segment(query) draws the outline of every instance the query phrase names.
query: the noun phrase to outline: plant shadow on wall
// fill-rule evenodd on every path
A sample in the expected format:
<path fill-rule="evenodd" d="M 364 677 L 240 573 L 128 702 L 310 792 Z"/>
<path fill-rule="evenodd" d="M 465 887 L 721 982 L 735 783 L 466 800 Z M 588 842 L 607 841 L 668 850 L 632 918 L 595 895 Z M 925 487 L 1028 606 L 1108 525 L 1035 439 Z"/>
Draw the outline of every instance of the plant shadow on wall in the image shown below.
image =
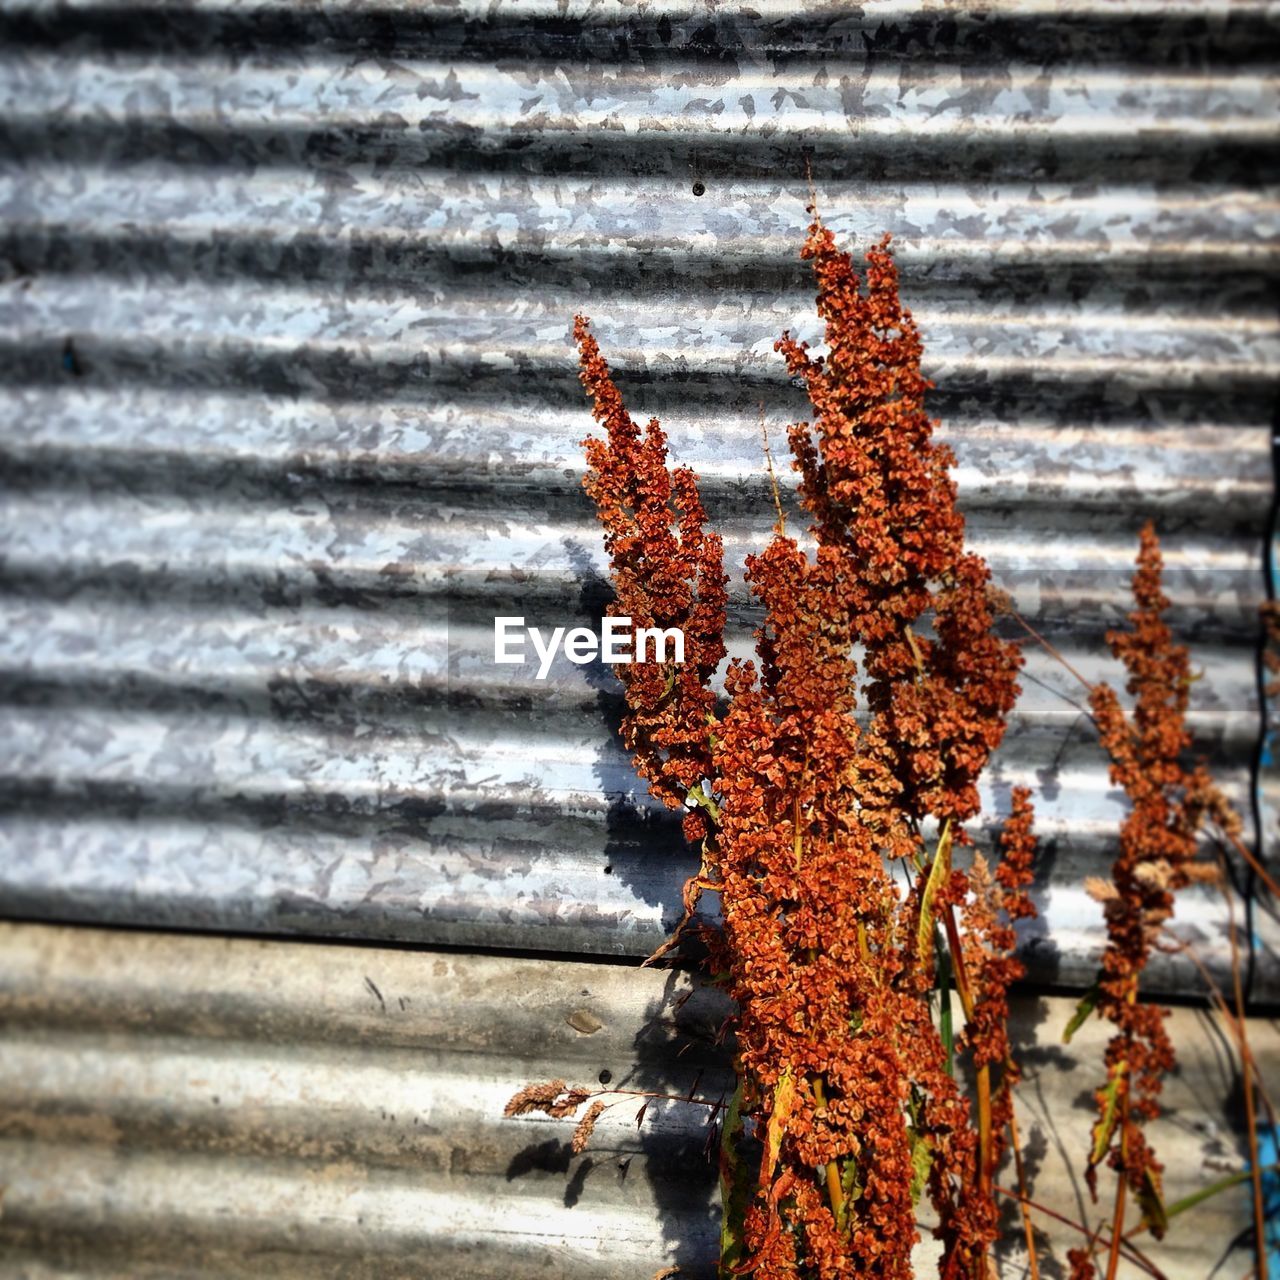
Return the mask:
<path fill-rule="evenodd" d="M 681 885 L 687 872 L 679 817 L 649 798 L 637 780 L 629 759 L 620 746 L 626 710 L 623 689 L 613 669 L 597 659 L 577 669 L 594 695 L 596 717 L 592 726 L 599 738 L 592 766 L 597 791 L 606 803 L 599 873 L 602 879 L 624 885 L 644 904 L 657 909 L 663 935 L 676 927 L 681 915 Z M 565 539 L 562 545 L 581 584 L 576 612 L 584 624 L 599 634 L 603 619 L 610 614 L 614 594 L 611 584 L 598 571 L 586 549 L 574 539 Z"/>
<path fill-rule="evenodd" d="M 602 1099 L 597 1107 L 584 1109 L 572 1137 L 557 1136 L 529 1144 L 512 1158 L 506 1178 L 551 1177 L 560 1185 L 565 1208 L 583 1207 L 583 1235 L 591 1234 L 594 1208 L 614 1203 L 645 1204 L 647 1194 L 634 1183 L 643 1181 L 662 1228 L 665 1256 L 689 1280 L 709 1280 L 717 1274 L 720 1211 L 716 1193 L 716 1119 L 735 1087 L 721 1038 L 731 1008 L 722 993 L 675 970 L 666 973 L 661 996 L 648 1005 L 630 1049 L 629 1066 L 618 1079 L 604 1071 L 593 1081 L 557 1081 L 530 1088 L 531 1097 L 550 1100 L 552 1115 L 568 1117 L 595 1095 Z M 595 1128 L 601 1112 L 610 1111 L 610 1123 Z M 522 1113 L 518 1105 L 507 1114 Z"/>
<path fill-rule="evenodd" d="M 557 1136 L 529 1144 L 509 1162 L 506 1178 L 550 1177 L 562 1185 L 562 1204 L 591 1215 L 593 1203 L 645 1200 L 635 1183 L 643 1182 L 657 1214 L 667 1257 L 682 1277 L 710 1280 L 718 1271 L 720 1207 L 716 1191 L 716 1114 L 734 1088 L 723 1032 L 732 1007 L 721 992 L 674 968 L 666 973 L 661 997 L 646 1005 L 624 1075 L 602 1081 L 591 1073 L 567 1079 L 569 1089 L 589 1089 L 610 1100 L 610 1110 L 627 1121 L 623 1135 L 606 1126 L 592 1133 L 590 1144 L 580 1152 L 570 1137 Z M 597 875 L 626 887 L 639 901 L 657 910 L 663 931 L 673 930 L 681 919 L 684 845 L 678 817 L 646 796 L 620 743 L 627 705 L 615 671 L 597 659 L 575 668 L 594 696 L 594 734 L 600 739 L 592 766 L 598 794 L 606 801 Z M 566 537 L 562 544 L 579 585 L 573 620 L 598 634 L 614 598 L 614 589 L 581 542 Z"/>
<path fill-rule="evenodd" d="M 725 657 L 726 586 L 721 539 L 709 530 L 696 475 L 668 465 L 665 435 L 655 418 L 642 429 L 630 416 L 584 317 L 575 322 L 583 382 L 606 437 L 588 439 L 586 488 L 600 515 L 616 598 L 611 612 L 640 626 L 681 629 L 685 662 L 640 661 L 619 669 L 627 698 L 620 736 L 655 799 L 683 815 L 683 834 L 702 864 L 684 887 L 684 915 L 651 963 L 691 939 L 707 948 L 709 972 L 733 1002 L 735 1090 L 720 1123 L 721 1275 L 826 1279 L 910 1277 L 919 1217 L 930 1211 L 943 1280 L 986 1280 L 1003 1227 L 997 1173 L 1011 1154 L 1031 1272 L 1038 1273 L 1027 1156 L 1011 1097 L 1021 1074 L 1010 1035 L 1009 986 L 1024 975 L 1015 926 L 1037 914 L 1029 893 L 1037 853 L 1029 788 L 1013 786 L 999 832 L 976 840 L 979 777 L 1002 739 L 1017 695 L 1022 653 L 1006 632 L 1016 622 L 1075 673 L 1017 614 L 966 541 L 947 449 L 932 439 L 918 329 L 898 298 L 896 268 L 885 241 L 868 252 L 865 285 L 816 216 L 801 256 L 813 262 L 827 350 L 819 357 L 785 333 L 775 346 L 808 393 L 814 417 L 787 430 L 813 552 L 788 533 L 780 500 L 772 539 L 746 562 L 746 581 L 763 612 L 754 661 L 730 661 L 722 699 L 710 683 Z M 1095 1010 L 1113 1025 L 1084 1176 L 1093 1198 L 1103 1164 L 1116 1173 L 1113 1222 L 1069 1254 L 1073 1280 L 1143 1257 L 1126 1235 L 1126 1196 L 1157 1240 L 1168 1226 L 1160 1169 L 1144 1135 L 1173 1054 L 1160 1011 L 1138 999 L 1138 979 L 1172 915 L 1174 890 L 1219 878 L 1216 865 L 1196 861 L 1205 832 L 1261 871 L 1204 765 L 1187 766 L 1188 652 L 1171 642 L 1155 531 L 1144 529 L 1128 628 L 1109 633 L 1108 644 L 1127 672 L 1131 713 L 1108 685 L 1084 682 L 1090 717 L 1129 805 L 1111 878 L 1085 885 L 1104 911 L 1109 936 L 1097 984 L 1080 1003 L 1079 1022 Z M 572 1146 L 581 1150 L 612 1097 L 559 1080 L 526 1086 L 511 1099 L 507 1114 L 579 1118 Z M 1250 1066 L 1238 988 L 1235 1023 L 1254 1164 L 1258 1166 Z M 719 927 L 696 915 L 705 891 L 721 896 Z"/>
<path fill-rule="evenodd" d="M 635 1040 L 632 1070 L 611 1085 L 643 1096 L 620 1095 L 616 1102 L 618 1113 L 637 1116 L 634 1141 L 639 1144 L 639 1158 L 633 1161 L 630 1152 L 605 1152 L 605 1171 L 622 1179 L 644 1177 L 657 1209 L 667 1256 L 683 1277 L 712 1277 L 717 1271 L 720 1214 L 716 1162 L 717 1116 L 734 1088 L 724 1031 L 733 1006 L 720 992 L 673 969 L 667 973 L 662 998 L 648 1006 Z M 579 669 L 595 694 L 599 723 L 607 731 L 592 768 L 607 805 L 600 874 L 626 886 L 640 901 L 659 910 L 664 934 L 676 928 L 682 915 L 681 886 L 688 870 L 679 819 L 639 789 L 629 757 L 619 748 L 626 710 L 622 687 L 613 669 L 596 660 Z M 581 583 L 577 614 L 598 632 L 613 603 L 614 590 L 580 542 L 564 540 L 567 556 Z M 598 1137 L 577 1160 L 579 1169 L 591 1163 Z M 565 1162 L 574 1159 L 569 1143 L 562 1143 L 559 1158 Z M 683 958 L 694 964 L 700 957 L 699 947 Z"/>

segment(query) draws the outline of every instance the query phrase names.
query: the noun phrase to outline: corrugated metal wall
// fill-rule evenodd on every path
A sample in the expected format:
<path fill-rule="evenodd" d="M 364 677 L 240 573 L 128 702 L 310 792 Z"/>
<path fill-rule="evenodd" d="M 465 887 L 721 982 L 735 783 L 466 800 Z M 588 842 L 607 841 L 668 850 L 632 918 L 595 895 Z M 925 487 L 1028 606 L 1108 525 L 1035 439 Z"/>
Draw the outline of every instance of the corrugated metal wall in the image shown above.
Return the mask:
<path fill-rule="evenodd" d="M 810 164 L 825 218 L 851 244 L 895 233 L 905 298 L 921 324 L 973 540 L 1024 612 L 1088 675 L 1110 673 L 1101 634 L 1122 616 L 1138 527 L 1154 516 L 1166 544 L 1175 625 L 1205 670 L 1193 693 L 1196 734 L 1246 808 L 1260 727 L 1254 654 L 1272 497 L 1270 442 L 1277 359 L 1276 24 L 1266 3 L 874 4 L 338 3 L 286 7 L 241 0 L 0 5 L 0 363 L 5 383 L 0 471 L 0 909 L 9 917 L 414 942 L 578 956 L 648 954 L 674 922 L 687 861 L 671 818 L 647 802 L 614 738 L 620 703 L 608 670 L 558 665 L 548 681 L 490 663 L 492 617 L 518 613 L 545 625 L 597 618 L 607 590 L 577 442 L 590 428 L 567 334 L 574 310 L 590 312 L 636 413 L 661 415 L 680 459 L 695 464 L 735 565 L 767 536 L 772 508 L 759 457 L 758 406 L 778 426 L 805 410 L 771 345 L 784 326 L 815 336 L 811 286 L 798 257 Z M 994 814 L 1018 781 L 1036 787 L 1047 853 L 1028 956 L 1037 982 L 1072 988 L 1092 975 L 1102 930 L 1080 880 L 1105 865 L 1121 812 L 1068 675 L 1029 651 L 1024 696 L 987 788 Z M 1205 960 L 1221 969 L 1227 953 L 1221 906 L 1209 892 L 1178 907 Z M 1280 994 L 1273 920 L 1259 911 L 1250 934 L 1254 996 Z M 1195 975 L 1167 958 L 1152 970 L 1153 987 L 1190 991 Z M 738 586 L 734 645 L 747 647 L 754 616 Z M 524 980 L 558 982 L 550 961 Z"/>
<path fill-rule="evenodd" d="M 718 1243 L 716 1171 L 705 1157 L 707 1108 L 653 1100 L 637 1127 L 638 1097 L 619 1098 L 582 1156 L 569 1151 L 570 1125 L 537 1116 L 504 1121 L 502 1105 L 536 1071 L 591 1086 L 605 1073 L 613 1087 L 719 1099 L 733 1086 L 714 1041 L 727 1007 L 685 975 L 574 960 L 549 967 L 546 961 L 25 926 L 0 926 L 0 1185 L 0 1275 L 24 1277 L 182 1277 L 509 1280 L 513 1277 L 647 1280 L 664 1264 L 683 1263 L 686 1277 L 713 1276 Z M 1093 1023 L 1066 1049 L 1059 1043 L 1073 1000 L 1028 997 L 1016 1003 L 1012 1037 L 1027 1075 L 1018 1095 L 1036 1198 L 1076 1221 L 1102 1219 L 1078 1179 L 1107 1028 Z M 1241 1167 L 1229 1052 L 1205 1015 L 1183 1007 L 1170 1022 L 1183 1068 L 1166 1088 L 1166 1115 L 1150 1132 L 1164 1161 L 1169 1204 Z M 1139 1243 L 1171 1280 L 1246 1273 L 1248 1192 L 1239 1186 L 1180 1218 L 1163 1244 Z M 1263 1075 L 1280 1073 L 1280 1026 L 1257 1024 L 1251 1041 Z M 1041 1216 L 1045 1276 L 1081 1237 Z M 1009 1218 L 1010 1278 L 1021 1276 L 1016 1215 Z"/>

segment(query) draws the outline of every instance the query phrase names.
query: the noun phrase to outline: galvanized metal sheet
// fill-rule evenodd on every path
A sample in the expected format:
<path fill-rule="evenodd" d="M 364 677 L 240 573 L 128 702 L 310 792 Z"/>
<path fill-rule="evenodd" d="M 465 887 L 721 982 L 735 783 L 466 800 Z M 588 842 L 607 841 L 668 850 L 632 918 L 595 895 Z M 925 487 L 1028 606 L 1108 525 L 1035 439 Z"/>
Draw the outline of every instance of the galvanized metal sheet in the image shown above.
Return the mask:
<path fill-rule="evenodd" d="M 193 6 L 7 4 L 0 13 L 3 418 L 0 589 L 0 901 L 8 912 L 40 917 L 624 954 L 649 952 L 673 924 L 688 863 L 672 820 L 645 800 L 615 742 L 618 696 L 608 670 L 557 665 L 548 680 L 490 662 L 492 617 L 518 612 L 545 626 L 597 619 L 607 587 L 576 443 L 590 428 L 567 337 L 572 312 L 589 310 L 636 412 L 662 415 L 678 457 L 699 467 L 734 566 L 767 535 L 772 508 L 758 455 L 759 405 L 776 425 L 805 411 L 770 344 L 784 326 L 813 336 L 812 288 L 798 259 L 810 165 L 826 217 L 851 244 L 896 234 L 905 295 L 921 323 L 973 539 L 1020 607 L 1087 673 L 1101 673 L 1102 632 L 1122 617 L 1137 528 L 1154 516 L 1167 543 L 1175 626 L 1196 645 L 1195 728 L 1235 794 L 1247 803 L 1258 718 L 1253 651 L 1271 494 L 1270 430 L 1277 351 L 1274 31 L 1266 4 L 909 6 L 335 5 L 291 11 L 232 0 Z M 1036 786 L 1047 850 L 1039 891 L 1045 916 L 1025 942 L 1038 979 L 1078 984 L 1096 964 L 1101 916 L 1079 884 L 1106 863 L 1123 807 L 1092 744 L 1069 676 L 1031 651 L 1024 699 L 987 789 L 994 816 L 1016 781 Z M 1179 906 L 1211 965 L 1227 956 L 1221 905 L 1208 893 Z M 1259 918 L 1257 994 L 1280 983 Z M 754 617 L 739 586 L 732 645 L 746 650 Z M 1152 982 L 1183 988 L 1190 969 L 1161 960 Z"/>
<path fill-rule="evenodd" d="M 616 965 L 30 926 L 1 926 L 0 931 L 0 1271 L 16 1276 L 387 1277 L 638 1277 L 678 1261 L 691 1277 L 713 1275 L 718 1235 L 714 1165 L 706 1158 L 707 1108 L 654 1099 L 637 1127 L 638 1097 L 619 1094 L 583 1155 L 569 1151 L 570 1124 L 538 1116 L 503 1120 L 504 1101 L 527 1081 L 561 1078 L 584 1085 L 718 1099 L 731 1082 L 716 1039 L 726 1009 L 721 997 L 681 975 Z M 1104 1215 L 1079 1182 L 1106 1030 L 1091 1024 L 1066 1048 L 1059 1039 L 1073 1001 L 1027 997 L 1015 1007 L 1015 1044 L 1026 1074 L 1018 1099 L 1034 1200 L 1091 1227 Z M 1166 1166 L 1169 1203 L 1242 1167 L 1242 1141 L 1227 1105 L 1233 1075 L 1222 1031 L 1204 1014 L 1179 1008 L 1171 1021 L 1182 1070 L 1168 1082 L 1165 1116 L 1148 1131 Z M 1249 1257 L 1236 1245 L 1250 1218 L 1247 1194 L 1236 1188 L 1187 1213 L 1148 1255 L 1172 1278 L 1243 1273 Z M 1043 1274 L 1052 1275 L 1081 1236 L 1041 1215 Z M 1262 1076 L 1280 1072 L 1280 1027 L 1253 1019 L 1249 1033 Z M 1023 1274 L 1017 1223 L 1011 1222 L 1004 1275 Z"/>

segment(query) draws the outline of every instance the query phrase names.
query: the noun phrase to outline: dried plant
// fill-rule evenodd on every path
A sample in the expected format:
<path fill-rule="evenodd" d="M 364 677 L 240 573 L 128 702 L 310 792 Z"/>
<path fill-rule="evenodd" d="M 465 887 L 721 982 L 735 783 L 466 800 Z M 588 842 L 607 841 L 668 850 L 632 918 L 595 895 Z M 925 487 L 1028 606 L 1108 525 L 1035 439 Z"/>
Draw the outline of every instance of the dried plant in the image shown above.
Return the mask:
<path fill-rule="evenodd" d="M 568 1118 L 592 1095 L 587 1089 L 567 1087 L 564 1080 L 557 1079 L 546 1083 L 526 1085 L 509 1100 L 504 1110 L 505 1116 L 510 1117 L 528 1114 L 535 1111 L 542 1112 L 553 1118 Z"/>
<path fill-rule="evenodd" d="M 977 779 L 1001 740 L 1018 692 L 1019 648 L 996 633 L 996 615 L 1011 609 L 979 556 L 966 551 L 948 449 L 932 440 L 918 330 L 900 300 L 888 237 L 868 253 L 864 281 L 815 214 L 801 255 L 814 265 L 826 353 L 784 334 L 775 346 L 808 393 L 813 417 L 787 430 L 811 543 L 788 536 L 775 481 L 776 527 L 768 546 L 746 560 L 746 581 L 763 612 L 754 661 L 730 661 L 720 698 L 711 683 L 723 660 L 727 597 L 721 540 L 710 530 L 694 473 L 668 465 L 666 439 L 656 419 L 641 430 L 630 416 L 585 318 L 574 319 L 583 381 L 604 436 L 586 440 L 586 487 L 602 522 L 616 595 L 611 613 L 637 626 L 682 629 L 686 661 L 615 666 L 625 684 L 624 742 L 655 798 L 678 810 L 702 865 L 684 888 L 685 917 L 651 963 L 695 928 L 710 950 L 710 967 L 733 998 L 737 1089 L 730 1103 L 689 1097 L 720 1117 L 721 1275 L 771 1279 L 909 1278 L 919 1199 L 931 1201 L 944 1280 L 988 1280 L 999 1215 L 994 1170 L 1012 1146 L 1032 1278 L 1039 1276 L 1031 1209 L 1075 1227 L 1090 1243 L 1069 1255 L 1074 1280 L 1092 1276 L 1098 1250 L 1159 1275 L 1123 1228 L 1126 1189 L 1142 1205 L 1142 1224 L 1160 1236 L 1167 1217 L 1238 1180 L 1231 1178 L 1171 1209 L 1162 1203 L 1159 1166 L 1144 1133 L 1173 1057 L 1160 1008 L 1138 1001 L 1140 975 L 1171 916 L 1176 890 L 1216 873 L 1196 857 L 1203 828 L 1210 826 L 1275 890 L 1203 764 L 1185 765 L 1189 661 L 1165 625 L 1159 549 L 1150 526 L 1143 533 L 1130 627 L 1107 638 L 1128 671 L 1132 716 L 1108 685 L 1088 685 L 1091 711 L 1117 783 L 1131 800 L 1111 878 L 1085 882 L 1105 913 L 1109 938 L 1097 987 L 1082 1004 L 1073 1028 L 1095 1008 L 1114 1024 L 1088 1164 L 1090 1186 L 1104 1161 L 1118 1172 L 1117 1210 L 1108 1236 L 1031 1201 L 1024 1186 L 1011 1089 L 1019 1077 L 1008 1039 L 1008 990 L 1023 975 L 1014 925 L 1036 911 L 1028 895 L 1036 852 L 1030 791 L 1015 787 L 994 863 L 974 848 L 968 872 L 952 863 L 979 811 Z M 573 1088 L 558 1080 L 521 1089 L 506 1111 L 570 1117 L 586 1104 L 570 1145 L 581 1152 L 606 1108 L 644 1093 Z M 1252 1122 L 1251 1065 L 1237 980 L 1236 1034 Z M 714 929 L 696 913 L 702 892 L 719 893 L 722 924 Z M 956 1080 L 955 1048 L 968 1060 L 974 1103 Z M 965 1020 L 953 1044 L 949 1012 L 953 988 Z M 1262 1212 L 1254 1141 L 1255 1206 Z"/>
<path fill-rule="evenodd" d="M 1241 821 L 1213 781 L 1204 761 L 1186 761 L 1193 740 L 1185 722 L 1193 676 L 1187 648 L 1176 644 L 1164 616 L 1170 602 L 1162 590 L 1162 559 L 1154 527 L 1149 523 L 1142 529 L 1128 627 L 1108 632 L 1107 643 L 1127 671 L 1133 713 L 1126 712 L 1116 691 L 1104 682 L 1089 686 L 1089 703 L 1101 744 L 1111 761 L 1110 780 L 1124 791 L 1130 806 L 1120 830 L 1118 854 L 1108 880 L 1090 878 L 1085 888 L 1103 907 L 1108 936 L 1097 984 L 1083 1000 L 1067 1036 L 1094 1008 L 1116 1028 L 1106 1050 L 1107 1080 L 1095 1095 L 1097 1110 L 1085 1175 L 1096 1200 L 1098 1167 L 1105 1161 L 1118 1175 L 1107 1275 L 1116 1274 L 1128 1191 L 1141 1208 L 1143 1223 L 1160 1239 L 1168 1226 L 1162 1187 L 1163 1167 L 1147 1140 L 1143 1123 L 1157 1118 L 1164 1076 L 1175 1067 L 1174 1047 L 1164 1025 L 1168 1010 L 1138 998 L 1141 975 L 1174 913 L 1174 893 L 1192 884 L 1218 881 L 1219 863 L 1197 861 L 1207 823 L 1240 844 Z M 1089 1249 L 1072 1251 L 1073 1277 L 1096 1274 Z M 1246 1051 L 1241 1061 L 1246 1094 L 1253 1105 Z"/>
<path fill-rule="evenodd" d="M 977 778 L 1000 739 L 1017 693 L 1018 648 L 993 633 L 996 599 L 985 562 L 965 550 L 947 449 L 932 440 L 918 330 L 898 299 L 896 270 L 886 241 L 867 255 L 866 286 L 816 218 L 803 251 L 814 266 L 827 353 L 818 359 L 788 334 L 776 346 L 808 390 L 814 418 L 788 430 L 802 505 L 811 519 L 812 555 L 779 524 L 769 545 L 747 561 L 747 582 L 764 611 L 755 662 L 731 662 L 720 706 L 709 683 L 724 654 L 725 583 L 719 539 L 708 533 L 694 475 L 667 465 L 665 440 L 656 421 L 642 432 L 629 416 L 584 318 L 575 323 L 584 383 L 606 437 L 587 441 L 587 490 L 598 506 L 617 593 L 614 615 L 686 632 L 684 667 L 644 663 L 626 668 L 625 740 L 655 797 L 688 809 L 684 834 L 701 849 L 702 867 L 686 888 L 687 924 L 704 889 L 720 893 L 724 927 L 706 938 L 736 1006 L 738 1094 L 725 1125 L 722 1161 L 728 1210 L 722 1262 L 726 1274 L 907 1277 L 919 1195 L 927 1191 L 937 1215 L 946 1276 L 981 1275 L 998 1220 L 991 1185 L 1013 1073 L 1004 1026 L 1007 985 L 1018 973 L 1011 922 L 1033 910 L 1025 895 L 1033 846 L 1029 795 L 1019 791 L 995 875 L 979 861 L 972 876 L 952 866 L 952 847 L 971 843 L 964 825 L 978 814 Z M 941 950 L 969 1019 L 963 1039 L 979 1074 L 977 1117 L 958 1084 L 931 1006 Z M 742 1124 L 755 1131 L 763 1151 L 758 1168 L 744 1168 L 736 1140 Z"/>

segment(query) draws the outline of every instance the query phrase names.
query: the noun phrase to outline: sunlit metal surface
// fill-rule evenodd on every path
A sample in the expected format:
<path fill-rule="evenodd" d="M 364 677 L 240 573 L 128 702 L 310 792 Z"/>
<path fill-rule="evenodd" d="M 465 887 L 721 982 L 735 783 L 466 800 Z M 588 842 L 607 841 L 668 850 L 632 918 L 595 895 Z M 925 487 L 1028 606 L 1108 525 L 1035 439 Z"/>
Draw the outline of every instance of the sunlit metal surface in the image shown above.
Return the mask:
<path fill-rule="evenodd" d="M 572 1083 L 718 1100 L 732 1084 L 716 1037 L 726 1010 L 722 999 L 681 975 L 580 960 L 519 959 L 39 926 L 0 926 L 0 1271 L 15 1276 L 436 1277 L 645 1277 L 677 1261 L 691 1278 L 713 1275 L 718 1235 L 714 1166 L 706 1158 L 708 1107 L 655 1099 L 637 1126 L 640 1098 L 620 1096 L 582 1156 L 569 1151 L 572 1122 L 501 1118 L 505 1100 L 527 1081 L 563 1078 Z M 1015 1046 L 1027 1074 L 1019 1095 L 1032 1198 L 1091 1226 L 1104 1215 L 1074 1178 L 1083 1162 L 1106 1028 L 1090 1025 L 1066 1048 L 1059 1043 L 1072 1000 L 1024 998 L 1015 1009 Z M 1182 1067 L 1166 1091 L 1167 1114 L 1148 1131 L 1165 1163 L 1168 1203 L 1241 1168 L 1240 1136 L 1232 1126 L 1230 1053 L 1207 1015 L 1180 1008 L 1170 1023 Z M 1140 1244 L 1171 1278 L 1243 1274 L 1249 1257 L 1232 1246 L 1248 1224 L 1248 1196 L 1238 1187 L 1177 1218 L 1164 1244 Z M 1263 1078 L 1280 1072 L 1280 1030 L 1254 1019 L 1251 1040 Z M 1081 1237 L 1041 1216 L 1044 1275 Z M 1005 1276 L 1023 1275 L 1013 1221 Z"/>
<path fill-rule="evenodd" d="M 1258 721 L 1254 648 L 1271 493 L 1270 433 L 1277 352 L 1274 24 L 1264 3 L 790 6 L 339 3 L 289 9 L 232 0 L 174 6 L 8 3 L 0 14 L 0 363 L 6 385 L 0 457 L 0 905 L 9 915 L 639 956 L 673 924 L 689 862 L 672 819 L 649 804 L 616 744 L 617 690 L 607 669 L 558 666 L 547 681 L 490 662 L 492 617 L 515 612 L 545 626 L 597 618 L 605 595 L 598 531 L 579 488 L 587 417 L 567 336 L 574 311 L 589 311 L 637 414 L 659 413 L 680 459 L 697 465 L 734 565 L 767 535 L 772 510 L 759 454 L 759 406 L 776 426 L 805 411 L 771 344 L 785 326 L 813 336 L 812 287 L 799 260 L 810 166 L 824 216 L 850 244 L 893 233 L 974 539 L 1022 610 L 1087 675 L 1110 674 L 1101 636 L 1122 615 L 1138 527 L 1154 517 L 1166 542 L 1175 626 L 1195 647 L 1194 727 L 1234 795 L 1247 802 Z M 1078 985 L 1095 967 L 1102 920 L 1080 881 L 1106 864 L 1122 812 L 1067 672 L 1029 650 L 1025 695 L 987 791 L 997 817 L 1014 782 L 1035 786 L 1047 849 L 1028 955 L 1040 981 Z M 1209 892 L 1178 906 L 1210 965 L 1228 954 L 1220 902 Z M 1257 995 L 1280 988 L 1274 956 L 1255 930 Z M 1152 983 L 1191 990 L 1189 966 L 1159 960 Z M 748 647 L 753 615 L 738 588 L 733 643 Z"/>

